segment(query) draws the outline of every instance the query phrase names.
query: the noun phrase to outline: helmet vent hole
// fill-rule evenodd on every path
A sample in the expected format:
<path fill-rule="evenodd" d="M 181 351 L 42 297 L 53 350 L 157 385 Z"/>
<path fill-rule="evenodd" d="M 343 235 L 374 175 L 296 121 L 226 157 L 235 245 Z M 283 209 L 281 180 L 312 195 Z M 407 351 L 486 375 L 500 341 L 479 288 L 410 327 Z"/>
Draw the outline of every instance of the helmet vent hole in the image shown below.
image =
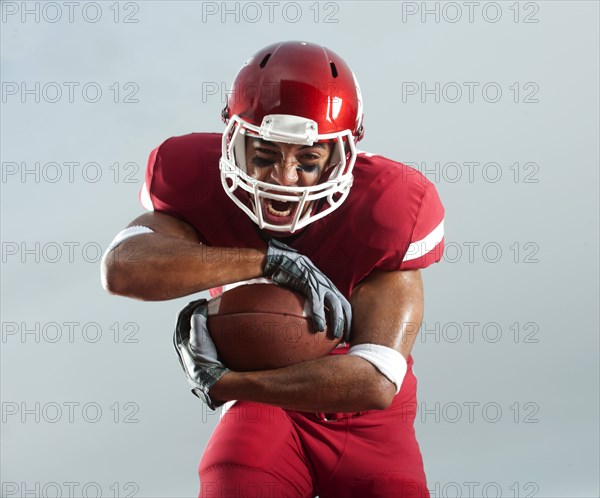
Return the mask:
<path fill-rule="evenodd" d="M 332 75 L 335 79 L 338 75 L 337 69 L 334 62 L 330 62 L 330 64 Z"/>
<path fill-rule="evenodd" d="M 265 67 L 268 61 L 271 56 L 271 53 L 269 53 L 263 58 L 259 65 L 261 69 Z"/>

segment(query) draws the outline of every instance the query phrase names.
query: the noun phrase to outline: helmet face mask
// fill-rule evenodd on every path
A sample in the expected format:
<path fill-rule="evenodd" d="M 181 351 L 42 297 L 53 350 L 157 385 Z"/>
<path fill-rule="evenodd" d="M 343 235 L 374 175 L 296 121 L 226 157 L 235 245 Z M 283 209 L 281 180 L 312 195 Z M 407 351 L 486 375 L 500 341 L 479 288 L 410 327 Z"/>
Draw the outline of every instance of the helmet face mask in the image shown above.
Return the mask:
<path fill-rule="evenodd" d="M 220 165 L 222 184 L 227 194 L 260 228 L 278 232 L 294 232 L 325 216 L 337 208 L 345 200 L 353 181 L 352 170 L 356 154 L 353 137 L 346 131 L 333 136 L 320 136 L 320 141 L 331 141 L 332 145 L 329 163 L 325 168 L 318 183 L 311 186 L 285 186 L 258 180 L 249 174 L 246 162 L 246 137 L 264 138 L 256 128 L 251 125 L 247 127 L 238 116 L 233 116 L 224 135 Z M 277 223 L 269 220 L 269 216 L 265 213 L 266 203 L 270 200 L 290 203 L 290 214 Z M 317 212 L 313 209 L 318 201 L 324 201 L 324 207 Z M 347 143 L 349 154 L 345 151 Z"/>
<path fill-rule="evenodd" d="M 220 167 L 222 184 L 227 194 L 260 228 L 276 232 L 294 232 L 327 215 L 339 207 L 346 198 L 352 183 L 352 171 L 356 157 L 355 142 L 362 138 L 362 105 L 359 88 L 353 73 L 337 55 L 317 45 L 298 42 L 287 42 L 267 47 L 250 59 L 237 75 L 223 113 L 227 126 L 223 134 Z M 268 142 L 309 146 L 319 142 L 330 142 L 329 162 L 322 171 L 318 183 L 307 186 L 291 186 L 261 181 L 249 173 L 246 155 L 246 137 L 258 138 Z M 272 201 L 285 203 L 289 210 L 275 218 L 267 210 Z M 328 88 L 326 94 L 320 88 Z"/>

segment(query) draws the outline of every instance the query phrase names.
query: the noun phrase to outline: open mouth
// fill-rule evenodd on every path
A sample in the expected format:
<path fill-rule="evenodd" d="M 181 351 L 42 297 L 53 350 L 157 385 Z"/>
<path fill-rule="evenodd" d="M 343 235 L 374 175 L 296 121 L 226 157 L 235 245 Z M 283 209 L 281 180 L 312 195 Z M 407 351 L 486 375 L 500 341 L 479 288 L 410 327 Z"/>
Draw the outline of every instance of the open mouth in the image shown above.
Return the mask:
<path fill-rule="evenodd" d="M 275 200 L 267 198 L 263 198 L 262 201 L 264 218 L 267 222 L 278 225 L 290 223 L 293 219 L 299 206 L 299 202 Z"/>
<path fill-rule="evenodd" d="M 267 210 L 271 215 L 278 217 L 286 217 L 290 215 L 292 210 L 291 202 L 287 201 L 281 201 L 268 199 L 266 202 Z"/>

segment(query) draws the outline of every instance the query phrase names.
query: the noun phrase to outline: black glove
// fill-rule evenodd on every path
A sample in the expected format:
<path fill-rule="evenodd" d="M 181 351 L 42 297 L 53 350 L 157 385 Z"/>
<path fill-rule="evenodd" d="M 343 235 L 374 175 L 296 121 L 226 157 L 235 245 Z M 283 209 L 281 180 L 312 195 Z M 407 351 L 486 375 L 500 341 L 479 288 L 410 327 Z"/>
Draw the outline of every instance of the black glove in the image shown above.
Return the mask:
<path fill-rule="evenodd" d="M 273 281 L 281 285 L 292 289 L 305 295 L 308 299 L 311 306 L 313 322 L 317 330 L 323 331 L 326 325 L 325 306 L 327 306 L 333 328 L 333 335 L 337 338 L 344 336 L 344 340 L 349 341 L 352 315 L 351 305 L 326 275 L 325 275 L 311 262 L 309 258 L 299 253 L 294 249 L 277 240 L 273 239 L 269 243 L 264 271 L 264 275 L 271 277 Z"/>
<path fill-rule="evenodd" d="M 179 314 L 173 339 L 175 348 L 184 371 L 192 387 L 192 393 L 201 399 L 213 410 L 224 403 L 222 402 L 213 402 L 209 395 L 209 390 L 223 375 L 229 371 L 218 359 L 216 349 L 207 329 L 207 299 L 199 299 L 188 304 Z"/>

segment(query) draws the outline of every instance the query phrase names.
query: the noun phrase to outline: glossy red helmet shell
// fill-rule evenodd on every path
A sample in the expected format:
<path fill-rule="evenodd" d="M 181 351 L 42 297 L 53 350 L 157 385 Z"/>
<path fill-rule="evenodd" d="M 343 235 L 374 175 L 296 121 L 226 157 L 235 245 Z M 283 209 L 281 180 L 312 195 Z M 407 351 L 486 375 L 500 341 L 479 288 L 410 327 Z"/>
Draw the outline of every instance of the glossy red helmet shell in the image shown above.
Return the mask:
<path fill-rule="evenodd" d="M 352 71 L 341 57 L 327 48 L 307 42 L 291 41 L 271 45 L 259 51 L 246 62 L 236 76 L 223 113 L 223 117 L 226 123 L 231 116 L 237 115 L 245 121 L 260 127 L 264 116 L 281 114 L 298 116 L 313 120 L 317 123 L 319 136 L 349 129 L 356 142 L 363 136 L 362 121 L 363 117 L 362 102 L 359 86 Z"/>

